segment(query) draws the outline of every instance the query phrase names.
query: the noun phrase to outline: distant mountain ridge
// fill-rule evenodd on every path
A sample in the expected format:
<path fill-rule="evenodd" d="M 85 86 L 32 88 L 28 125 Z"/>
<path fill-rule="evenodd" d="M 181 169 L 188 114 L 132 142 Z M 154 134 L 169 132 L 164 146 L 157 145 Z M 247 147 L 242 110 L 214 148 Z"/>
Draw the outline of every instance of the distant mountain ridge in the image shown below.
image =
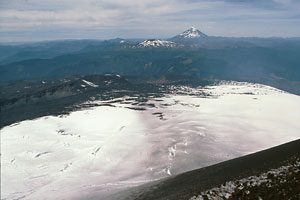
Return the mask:
<path fill-rule="evenodd" d="M 191 28 L 174 37 L 166 40 L 160 39 L 129 39 L 119 38 L 102 41 L 83 40 L 77 41 L 67 41 L 45 42 L 24 45 L 10 46 L 0 45 L 0 82 L 15 80 L 19 80 L 50 77 L 62 77 L 72 75 L 84 75 L 100 73 L 115 73 L 124 75 L 147 76 L 157 78 L 166 75 L 184 75 L 193 76 L 199 78 L 213 78 L 233 80 L 253 81 L 271 85 L 289 91 L 300 94 L 300 71 L 299 67 L 300 63 L 299 55 L 300 49 L 300 38 L 232 38 L 208 36 L 195 28 Z"/>
<path fill-rule="evenodd" d="M 147 47 L 158 48 L 169 48 L 182 47 L 187 45 L 181 42 L 184 41 L 193 41 L 193 39 L 199 39 L 206 38 L 210 37 L 208 36 L 197 29 L 193 27 L 191 27 L 185 31 L 171 38 L 166 40 L 158 39 L 148 39 L 138 43 L 138 44 L 131 47 L 136 48 L 143 48 Z"/>

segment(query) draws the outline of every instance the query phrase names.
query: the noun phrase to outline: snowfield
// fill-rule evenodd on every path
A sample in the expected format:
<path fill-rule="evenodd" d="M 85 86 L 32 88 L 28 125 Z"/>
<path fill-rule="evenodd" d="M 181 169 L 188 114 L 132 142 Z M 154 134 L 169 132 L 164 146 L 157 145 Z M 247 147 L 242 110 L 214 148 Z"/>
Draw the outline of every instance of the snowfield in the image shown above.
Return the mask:
<path fill-rule="evenodd" d="M 87 199 L 96 196 L 101 197 L 125 188 L 139 185 L 147 182 L 220 162 L 226 160 L 244 155 L 300 138 L 300 97 L 276 89 L 271 87 L 258 84 L 231 82 L 224 82 L 220 85 L 201 88 L 173 87 L 174 94 L 169 94 L 161 98 L 151 98 L 147 104 L 153 105 L 143 107 L 123 102 L 86 102 L 101 105 L 62 116 L 47 116 L 33 120 L 23 121 L 1 129 L 1 199 L 11 200 L 16 199 Z M 211 96 L 205 97 L 197 95 L 204 92 Z"/>
<path fill-rule="evenodd" d="M 138 45 L 134 46 L 133 47 L 133 48 L 137 48 L 152 47 L 158 48 L 159 47 L 173 48 L 178 46 L 182 46 L 178 44 L 170 41 L 162 40 L 146 40 L 141 42 Z"/>

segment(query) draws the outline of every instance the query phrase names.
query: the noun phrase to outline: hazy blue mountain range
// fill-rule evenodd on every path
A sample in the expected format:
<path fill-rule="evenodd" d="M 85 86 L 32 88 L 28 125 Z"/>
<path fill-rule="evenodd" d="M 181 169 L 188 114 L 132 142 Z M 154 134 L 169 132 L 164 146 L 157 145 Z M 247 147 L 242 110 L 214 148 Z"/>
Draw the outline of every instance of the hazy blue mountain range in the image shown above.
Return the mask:
<path fill-rule="evenodd" d="M 1 55 L 0 60 L 0 80 L 5 81 L 49 77 L 60 77 L 68 75 L 104 73 L 117 73 L 123 75 L 146 75 L 150 77 L 159 78 L 165 75 L 186 75 L 201 78 L 211 78 L 237 80 L 243 80 L 267 83 L 274 86 L 279 86 L 284 89 L 295 92 L 294 86 L 297 90 L 300 79 L 300 60 L 298 55 L 300 51 L 300 38 L 232 38 L 208 36 L 194 28 L 191 28 L 176 36 L 166 40 L 130 40 L 118 38 L 104 41 L 84 40 L 44 42 L 30 44 L 16 45 L 4 45 L 0 46 Z M 293 81 L 293 85 L 285 89 L 285 85 L 291 85 L 289 81 Z"/>

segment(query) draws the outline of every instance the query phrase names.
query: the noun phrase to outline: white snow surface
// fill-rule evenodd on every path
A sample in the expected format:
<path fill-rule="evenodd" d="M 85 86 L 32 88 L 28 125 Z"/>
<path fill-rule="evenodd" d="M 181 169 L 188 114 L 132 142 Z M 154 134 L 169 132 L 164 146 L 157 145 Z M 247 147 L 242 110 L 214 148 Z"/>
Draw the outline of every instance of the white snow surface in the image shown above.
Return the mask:
<path fill-rule="evenodd" d="M 170 41 L 162 40 L 147 40 L 140 42 L 137 46 L 138 48 L 147 47 L 156 47 L 154 48 L 163 47 L 172 48 L 178 46 L 176 43 Z"/>
<path fill-rule="evenodd" d="M 168 95 L 162 98 L 152 98 L 149 103 L 153 103 L 156 107 L 149 107 L 144 111 L 128 109 L 129 104 L 110 103 L 116 107 L 106 106 L 100 106 L 74 112 L 69 115 L 59 116 L 47 116 L 14 124 L 1 129 L 1 199 L 11 200 L 16 199 L 44 200 L 65 199 L 88 199 L 94 196 L 101 197 L 113 192 L 186 171 L 206 166 L 254 152 L 300 138 L 300 96 L 289 94 L 268 86 L 257 84 L 230 82 L 225 82 L 220 85 L 201 88 L 173 87 L 174 94 Z M 212 95 L 207 98 L 203 98 L 195 95 L 203 91 Z M 95 101 L 91 103 L 108 103 Z"/>
<path fill-rule="evenodd" d="M 97 85 L 91 82 L 84 80 L 82 80 L 83 82 L 92 87 L 94 87 L 95 88 L 100 86 L 98 85 Z"/>

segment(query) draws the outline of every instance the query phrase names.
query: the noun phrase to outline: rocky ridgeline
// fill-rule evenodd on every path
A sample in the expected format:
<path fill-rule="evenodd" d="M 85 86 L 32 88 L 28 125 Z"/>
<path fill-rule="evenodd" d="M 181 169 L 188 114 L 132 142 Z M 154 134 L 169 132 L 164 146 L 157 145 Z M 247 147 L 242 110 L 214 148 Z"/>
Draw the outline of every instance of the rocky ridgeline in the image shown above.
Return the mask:
<path fill-rule="evenodd" d="M 200 193 L 200 195 L 192 197 L 190 200 L 220 200 L 224 199 L 233 200 L 252 200 L 256 199 L 261 200 L 280 200 L 287 199 L 296 200 L 300 199 L 300 157 L 294 157 L 286 164 L 279 168 L 271 170 L 265 173 L 261 174 L 257 176 L 253 176 L 246 178 L 238 180 L 226 182 L 226 183 L 219 187 L 214 188 Z"/>

